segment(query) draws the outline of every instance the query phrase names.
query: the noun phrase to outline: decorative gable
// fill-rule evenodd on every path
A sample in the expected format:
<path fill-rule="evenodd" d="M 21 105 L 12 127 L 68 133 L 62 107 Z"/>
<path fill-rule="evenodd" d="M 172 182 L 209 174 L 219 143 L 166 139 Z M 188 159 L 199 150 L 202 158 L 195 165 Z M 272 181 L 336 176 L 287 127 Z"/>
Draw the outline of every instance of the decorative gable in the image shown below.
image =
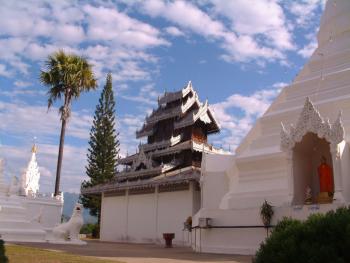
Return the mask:
<path fill-rule="evenodd" d="M 296 142 L 300 142 L 306 133 L 311 132 L 317 134 L 319 138 L 323 138 L 327 140 L 330 144 L 336 145 L 344 140 L 345 133 L 341 118 L 341 113 L 340 111 L 337 120 L 331 125 L 328 119 L 324 120 L 320 114 L 314 106 L 309 97 L 307 97 L 302 111 L 297 122 L 296 127 L 293 125 L 290 126 L 290 130 L 288 132 L 284 126 L 281 122 L 281 145 L 280 143 L 281 150 L 286 151 L 292 150 Z"/>

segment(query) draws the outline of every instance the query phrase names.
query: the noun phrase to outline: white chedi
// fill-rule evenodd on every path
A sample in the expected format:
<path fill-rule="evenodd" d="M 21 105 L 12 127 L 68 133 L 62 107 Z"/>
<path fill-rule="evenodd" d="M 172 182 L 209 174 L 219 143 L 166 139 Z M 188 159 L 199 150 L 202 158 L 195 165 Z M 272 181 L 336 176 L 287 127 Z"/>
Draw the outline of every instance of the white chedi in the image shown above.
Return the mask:
<path fill-rule="evenodd" d="M 32 155 L 25 172 L 22 176 L 22 185 L 24 192 L 25 196 L 31 195 L 35 195 L 38 193 L 39 189 L 39 185 L 40 175 L 38 163 L 37 164 L 36 158 L 37 146 L 34 144 L 32 148 Z"/>

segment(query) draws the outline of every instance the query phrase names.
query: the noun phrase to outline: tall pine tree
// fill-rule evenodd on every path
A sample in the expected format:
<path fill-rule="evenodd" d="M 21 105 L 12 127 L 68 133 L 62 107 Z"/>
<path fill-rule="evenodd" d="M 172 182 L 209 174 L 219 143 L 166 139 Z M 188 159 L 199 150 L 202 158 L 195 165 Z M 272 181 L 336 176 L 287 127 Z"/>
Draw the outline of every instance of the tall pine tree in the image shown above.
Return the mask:
<path fill-rule="evenodd" d="M 96 107 L 93 123 L 90 133 L 89 149 L 87 154 L 88 164 L 86 168 L 86 173 L 90 179 L 82 183 L 82 188 L 85 188 L 108 182 L 114 177 L 117 171 L 117 161 L 119 157 L 119 145 L 118 134 L 115 129 L 115 104 L 114 95 L 112 87 L 112 77 L 109 72 L 106 79 L 106 83 L 99 99 L 99 103 Z M 81 195 L 80 199 L 84 207 L 90 209 L 90 214 L 98 217 L 98 224 L 100 222 L 101 196 Z"/>

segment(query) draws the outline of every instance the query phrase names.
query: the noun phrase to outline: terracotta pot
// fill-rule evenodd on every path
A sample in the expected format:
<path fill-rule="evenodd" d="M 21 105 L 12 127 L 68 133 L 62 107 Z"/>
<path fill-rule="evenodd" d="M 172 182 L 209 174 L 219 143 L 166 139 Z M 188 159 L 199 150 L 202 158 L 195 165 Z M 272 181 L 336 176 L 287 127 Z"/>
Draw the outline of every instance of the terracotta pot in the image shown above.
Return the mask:
<path fill-rule="evenodd" d="M 163 233 L 163 237 L 165 241 L 165 247 L 168 248 L 172 248 L 172 240 L 174 239 L 175 235 L 174 233 Z"/>

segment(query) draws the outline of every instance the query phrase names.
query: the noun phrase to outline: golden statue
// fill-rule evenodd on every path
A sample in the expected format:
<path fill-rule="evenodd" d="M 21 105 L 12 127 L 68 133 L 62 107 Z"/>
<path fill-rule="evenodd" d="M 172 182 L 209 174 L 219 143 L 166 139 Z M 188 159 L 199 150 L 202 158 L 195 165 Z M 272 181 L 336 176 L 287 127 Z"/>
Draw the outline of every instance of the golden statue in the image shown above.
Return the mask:
<path fill-rule="evenodd" d="M 321 163 L 319 167 L 318 166 L 318 171 L 320 187 L 320 192 L 318 198 L 318 202 L 321 203 L 331 203 L 333 198 L 334 190 L 333 175 L 331 167 L 327 164 L 326 159 L 323 155 L 321 158 Z"/>

